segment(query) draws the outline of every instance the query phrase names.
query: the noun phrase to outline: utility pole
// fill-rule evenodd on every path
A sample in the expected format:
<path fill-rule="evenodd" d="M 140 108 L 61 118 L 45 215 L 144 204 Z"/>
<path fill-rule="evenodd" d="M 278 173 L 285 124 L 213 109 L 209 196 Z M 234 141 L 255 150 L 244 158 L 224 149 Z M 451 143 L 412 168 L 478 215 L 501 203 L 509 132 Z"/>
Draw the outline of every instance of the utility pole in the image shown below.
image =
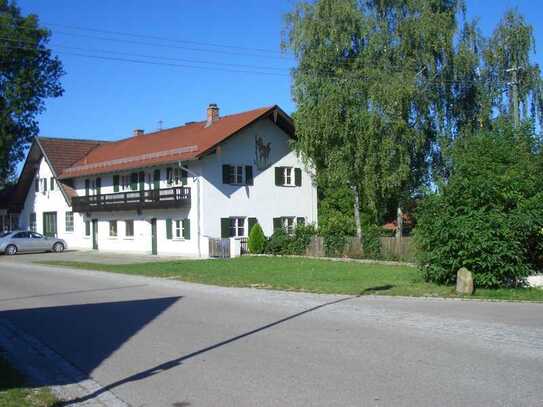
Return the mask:
<path fill-rule="evenodd" d="M 519 105 L 518 82 L 518 70 L 520 69 L 516 66 L 507 70 L 507 72 L 511 72 L 512 76 L 512 81 L 509 83 L 512 87 L 512 102 L 513 106 L 512 110 L 514 126 L 515 128 L 519 127 L 520 118 L 519 113 Z"/>

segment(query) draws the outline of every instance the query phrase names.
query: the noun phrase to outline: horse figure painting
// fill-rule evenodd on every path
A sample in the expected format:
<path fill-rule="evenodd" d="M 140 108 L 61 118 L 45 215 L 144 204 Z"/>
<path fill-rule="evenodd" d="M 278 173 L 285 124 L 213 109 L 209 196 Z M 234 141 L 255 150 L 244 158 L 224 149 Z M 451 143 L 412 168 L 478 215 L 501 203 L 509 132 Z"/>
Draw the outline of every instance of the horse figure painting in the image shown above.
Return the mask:
<path fill-rule="evenodd" d="M 261 137 L 257 136 L 255 138 L 255 143 L 256 165 L 258 170 L 263 170 L 267 168 L 270 164 L 271 142 L 265 143 L 264 142 Z"/>

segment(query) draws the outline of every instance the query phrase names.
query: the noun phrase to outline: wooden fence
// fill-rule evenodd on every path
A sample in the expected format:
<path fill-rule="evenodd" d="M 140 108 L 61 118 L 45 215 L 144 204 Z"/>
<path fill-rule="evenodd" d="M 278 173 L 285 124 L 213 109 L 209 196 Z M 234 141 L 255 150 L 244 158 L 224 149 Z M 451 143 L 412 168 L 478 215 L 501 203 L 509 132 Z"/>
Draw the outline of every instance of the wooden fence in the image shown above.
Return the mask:
<path fill-rule="evenodd" d="M 412 237 L 402 237 L 400 240 L 395 237 L 380 237 L 381 247 L 380 258 L 384 260 L 393 260 L 411 262 L 415 262 L 415 246 Z M 351 237 L 348 241 L 343 251 L 339 256 L 353 258 L 368 258 L 365 254 L 360 240 L 355 237 Z M 326 257 L 326 252 L 323 237 L 314 237 L 307 248 L 305 253 L 307 256 L 322 257 Z"/>

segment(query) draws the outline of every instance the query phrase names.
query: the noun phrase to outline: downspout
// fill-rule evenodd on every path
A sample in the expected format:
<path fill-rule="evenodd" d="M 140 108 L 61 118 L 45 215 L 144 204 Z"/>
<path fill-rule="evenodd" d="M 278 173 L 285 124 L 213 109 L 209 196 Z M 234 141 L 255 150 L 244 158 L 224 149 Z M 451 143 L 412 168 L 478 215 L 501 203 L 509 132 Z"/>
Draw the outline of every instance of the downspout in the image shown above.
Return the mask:
<path fill-rule="evenodd" d="M 200 218 L 201 210 L 200 212 L 201 189 L 200 185 L 201 183 L 201 176 L 192 171 L 188 168 L 181 163 L 183 162 L 178 162 L 178 167 L 184 170 L 189 174 L 196 178 L 197 188 L 197 243 L 198 257 L 200 258 L 202 257 L 201 248 L 201 231 L 200 224 L 201 220 Z"/>

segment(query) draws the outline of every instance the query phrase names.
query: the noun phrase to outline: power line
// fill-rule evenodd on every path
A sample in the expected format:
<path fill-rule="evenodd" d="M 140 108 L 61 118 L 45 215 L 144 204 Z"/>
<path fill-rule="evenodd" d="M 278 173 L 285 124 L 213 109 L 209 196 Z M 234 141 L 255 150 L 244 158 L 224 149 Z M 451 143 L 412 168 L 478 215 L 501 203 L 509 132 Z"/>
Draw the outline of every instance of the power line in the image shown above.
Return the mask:
<path fill-rule="evenodd" d="M 94 32 L 117 35 L 128 36 L 138 38 L 144 38 L 171 42 L 191 44 L 205 46 L 251 51 L 263 52 L 279 54 L 283 52 L 270 49 L 239 46 L 204 42 L 197 41 L 176 39 L 158 36 L 146 35 L 141 34 L 107 30 L 76 26 L 44 22 L 43 25 L 48 26 L 56 26 L 61 28 L 84 31 Z"/>
<path fill-rule="evenodd" d="M 256 74 L 271 76 L 279 76 L 288 77 L 287 68 L 284 68 L 286 73 L 276 72 L 265 72 L 269 70 L 283 70 L 283 68 L 258 66 L 239 64 L 232 64 L 209 61 L 195 60 L 139 54 L 108 50 L 92 49 L 88 49 L 77 47 L 64 46 L 60 45 L 63 48 L 75 50 L 81 52 L 70 52 L 59 50 L 62 54 L 95 59 L 142 64 L 157 65 L 195 69 L 221 70 L 226 72 Z M 370 75 L 362 75 L 351 72 L 342 75 L 313 70 L 305 70 L 298 68 L 295 73 L 310 76 L 316 78 L 330 79 L 342 81 L 353 80 L 370 80 Z M 480 83 L 480 80 L 460 80 L 438 79 L 422 79 L 422 83 L 431 84 L 473 84 Z M 161 62 L 149 60 L 135 59 L 134 58 L 145 58 L 168 60 L 184 62 L 191 64 L 207 64 L 216 66 L 201 66 Z M 0 36 L 0 40 L 26 44 L 34 46 L 34 42 L 13 39 Z M 4 45 L 6 48 L 36 51 L 36 48 Z M 106 53 L 127 56 L 133 58 L 115 57 L 96 55 L 96 53 Z M 248 68 L 250 69 L 229 69 L 222 68 L 219 66 Z M 389 73 L 394 75 L 394 70 Z M 415 80 L 420 75 L 415 75 Z M 495 82 L 496 86 L 501 83 Z M 47 50 L 37 50 L 45 52 Z"/>
<path fill-rule="evenodd" d="M 176 38 L 172 38 L 161 36 L 128 32 L 109 30 L 73 25 L 60 24 L 52 22 L 46 22 L 40 21 L 40 25 L 47 27 L 58 27 L 71 30 L 83 31 L 114 35 L 156 40 L 161 41 L 199 45 L 220 48 L 225 48 L 248 51 L 253 51 L 267 53 L 282 54 L 284 52 L 266 48 L 250 47 L 235 45 L 213 43 L 201 41 L 187 40 Z M 16 21 L 11 15 L 4 13 L 0 13 L 0 17 Z M 17 27 L 24 29 L 31 29 L 26 27 Z"/>
<path fill-rule="evenodd" d="M 288 68 L 282 67 L 261 66 L 245 64 L 227 63 L 205 60 L 189 59 L 143 54 L 125 52 L 113 50 L 95 49 L 76 47 L 56 44 L 53 48 L 61 48 L 65 49 L 85 52 L 113 54 L 142 58 L 146 58 L 166 60 L 176 61 L 190 63 L 207 64 L 234 67 L 247 68 L 261 70 L 284 71 L 288 71 Z M 18 43 L 33 45 L 33 42 L 17 40 L 4 37 L 0 37 L 0 40 L 3 40 Z"/>
<path fill-rule="evenodd" d="M 211 53 L 238 56 L 245 56 L 281 60 L 294 59 L 290 56 L 268 55 L 216 49 L 209 49 L 190 47 L 152 42 L 141 41 L 119 38 L 98 36 L 86 34 L 68 32 L 55 30 L 52 34 L 57 34 L 74 37 L 86 38 L 95 40 L 147 46 L 184 50 L 194 52 Z M 19 29 L 30 31 L 36 31 L 36 28 L 26 27 L 16 27 Z"/>
<path fill-rule="evenodd" d="M 150 61 L 133 59 L 129 58 L 111 57 L 98 55 L 78 53 L 59 50 L 58 52 L 67 55 L 96 59 L 104 60 L 142 64 L 187 68 L 193 69 L 214 70 L 225 71 L 223 72 L 239 73 L 254 74 L 272 76 L 288 77 L 290 75 L 281 73 L 260 71 L 242 70 L 230 69 L 215 67 L 198 66 L 192 65 L 161 62 Z M 44 52 L 46 50 L 39 50 L 23 47 L 5 46 L 6 48 L 33 51 L 40 51 Z"/>

